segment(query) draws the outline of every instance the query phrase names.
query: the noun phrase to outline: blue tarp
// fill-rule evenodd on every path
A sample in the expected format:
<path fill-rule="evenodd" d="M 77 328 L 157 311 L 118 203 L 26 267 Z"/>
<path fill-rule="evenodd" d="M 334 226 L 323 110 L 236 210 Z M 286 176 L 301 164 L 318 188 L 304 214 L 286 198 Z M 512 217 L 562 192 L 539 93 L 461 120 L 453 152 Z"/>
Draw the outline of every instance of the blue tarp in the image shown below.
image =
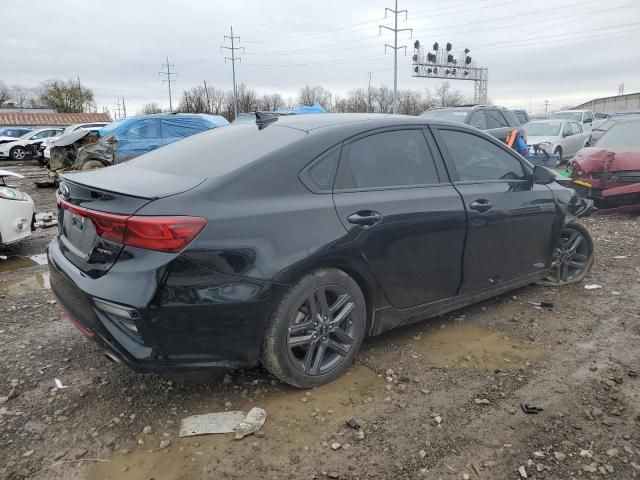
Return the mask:
<path fill-rule="evenodd" d="M 276 113 L 295 114 L 307 114 L 328 113 L 320 104 L 316 102 L 313 106 L 299 106 L 294 109 L 278 109 Z"/>
<path fill-rule="evenodd" d="M 115 135 L 117 140 L 116 156 L 122 160 L 134 157 L 155 149 L 159 147 L 201 132 L 228 124 L 227 120 L 221 116 L 202 114 L 155 114 L 128 118 L 111 123 L 99 130 L 100 137 Z"/>

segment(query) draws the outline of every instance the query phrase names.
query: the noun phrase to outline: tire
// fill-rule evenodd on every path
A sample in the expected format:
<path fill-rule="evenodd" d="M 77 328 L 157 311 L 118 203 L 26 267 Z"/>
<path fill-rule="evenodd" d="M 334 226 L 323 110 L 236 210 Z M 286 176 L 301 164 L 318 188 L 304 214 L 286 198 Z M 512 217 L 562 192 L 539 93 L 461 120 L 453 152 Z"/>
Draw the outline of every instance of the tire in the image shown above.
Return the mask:
<path fill-rule="evenodd" d="M 271 316 L 263 342 L 262 363 L 272 374 L 284 382 L 299 388 L 310 388 L 331 382 L 341 376 L 352 363 L 363 340 L 366 326 L 366 305 L 364 296 L 357 283 L 343 271 L 332 269 L 323 269 L 307 274 L 286 293 Z M 317 319 L 313 320 L 313 310 Z"/>
<path fill-rule="evenodd" d="M 563 159 L 563 152 L 561 147 L 557 147 L 554 152 L 554 154 L 559 155 L 559 160 L 557 160 L 561 163 Z"/>
<path fill-rule="evenodd" d="M 82 166 L 82 170 L 91 170 L 99 168 L 103 168 L 105 165 L 101 162 L 98 160 L 87 160 Z"/>
<path fill-rule="evenodd" d="M 589 273 L 593 265 L 595 258 L 594 242 L 588 230 L 580 223 L 573 221 L 565 226 L 554 250 L 550 274 L 543 281 L 539 282 L 540 285 L 549 286 L 560 286 L 573 284 L 581 282 Z"/>
<path fill-rule="evenodd" d="M 19 161 L 23 160 L 27 157 L 27 153 L 25 148 L 20 146 L 15 146 L 17 147 L 13 147 L 10 151 L 10 157 L 12 160 Z"/>

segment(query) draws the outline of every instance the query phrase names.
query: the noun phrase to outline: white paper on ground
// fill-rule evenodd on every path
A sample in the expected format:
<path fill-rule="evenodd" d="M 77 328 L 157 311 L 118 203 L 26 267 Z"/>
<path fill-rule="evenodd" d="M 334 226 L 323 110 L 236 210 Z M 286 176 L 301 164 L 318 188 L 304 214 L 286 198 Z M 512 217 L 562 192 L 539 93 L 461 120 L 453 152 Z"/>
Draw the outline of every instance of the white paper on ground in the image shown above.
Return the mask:
<path fill-rule="evenodd" d="M 244 420 L 246 416 L 245 412 L 239 411 L 229 411 L 227 412 L 218 412 L 200 415 L 195 415 L 182 419 L 179 436 L 182 437 L 207 434 L 228 433 L 232 433 L 239 424 Z"/>

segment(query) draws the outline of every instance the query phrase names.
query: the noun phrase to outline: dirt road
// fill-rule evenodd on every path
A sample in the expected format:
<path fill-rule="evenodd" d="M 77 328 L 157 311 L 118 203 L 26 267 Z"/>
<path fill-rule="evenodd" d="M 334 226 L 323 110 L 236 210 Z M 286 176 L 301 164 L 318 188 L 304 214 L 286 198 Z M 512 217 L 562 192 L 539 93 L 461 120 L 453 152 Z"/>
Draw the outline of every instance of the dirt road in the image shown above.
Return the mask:
<path fill-rule="evenodd" d="M 294 390 L 273 379 L 263 369 L 165 377 L 137 375 L 106 360 L 99 349 L 64 319 L 47 286 L 46 267 L 15 256 L 0 264 L 0 478 L 71 479 L 303 479 L 314 478 L 375 479 L 499 479 L 640 478 L 640 255 L 640 217 L 622 215 L 585 219 L 596 240 L 597 260 L 587 283 L 603 286 L 589 291 L 582 284 L 560 289 L 531 286 L 466 309 L 368 340 L 349 374 L 331 385 L 308 391 Z M 248 410 L 255 405 L 266 409 L 268 418 L 260 433 L 236 442 L 231 435 L 178 438 L 180 420 L 189 415 L 228 410 Z M 31 177 L 21 185 L 34 196 L 39 212 L 53 209 L 53 190 L 35 192 L 28 184 L 42 172 L 35 164 L 14 167 Z M 5 254 L 27 256 L 41 253 L 54 232 L 48 229 Z M 364 439 L 344 423 L 354 417 L 364 425 Z M 521 402 L 544 408 L 543 412 L 527 415 L 520 409 Z M 538 310 L 528 301 L 552 300 L 553 310 Z M 56 389 L 53 378 L 59 378 L 67 388 Z"/>

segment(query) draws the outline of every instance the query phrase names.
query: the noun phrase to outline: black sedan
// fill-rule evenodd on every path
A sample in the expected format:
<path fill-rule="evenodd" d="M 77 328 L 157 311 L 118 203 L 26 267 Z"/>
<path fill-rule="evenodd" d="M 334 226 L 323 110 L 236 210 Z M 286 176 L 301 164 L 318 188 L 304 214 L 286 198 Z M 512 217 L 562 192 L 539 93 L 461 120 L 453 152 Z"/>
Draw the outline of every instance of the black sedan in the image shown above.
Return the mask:
<path fill-rule="evenodd" d="M 575 193 L 555 183 L 548 169 L 533 167 L 495 138 L 468 126 L 415 117 L 329 114 L 283 117 L 260 125 L 248 124 L 206 132 L 149 153 L 127 163 L 99 170 L 65 175 L 58 191 L 59 233 L 48 248 L 52 288 L 71 321 L 86 335 L 103 346 L 108 357 L 139 371 L 149 371 L 263 365 L 283 381 L 305 389 L 337 378 L 351 363 L 365 337 L 477 302 L 537 281 L 558 285 L 582 280 L 593 263 L 593 243 L 587 231 L 574 221 Z"/>

